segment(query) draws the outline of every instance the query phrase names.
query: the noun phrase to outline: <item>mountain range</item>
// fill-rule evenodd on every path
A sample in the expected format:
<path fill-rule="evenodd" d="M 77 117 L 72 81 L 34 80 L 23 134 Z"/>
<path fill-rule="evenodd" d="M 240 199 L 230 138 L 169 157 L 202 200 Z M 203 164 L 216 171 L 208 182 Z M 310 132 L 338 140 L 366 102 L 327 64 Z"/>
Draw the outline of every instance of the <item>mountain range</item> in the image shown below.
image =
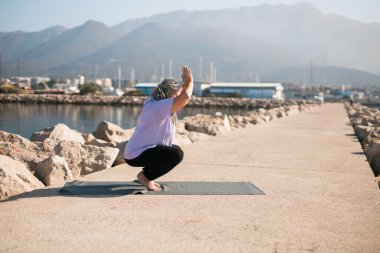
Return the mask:
<path fill-rule="evenodd" d="M 336 15 L 325 15 L 308 2 L 291 5 L 269 5 L 251 6 L 232 9 L 201 11 L 186 11 L 182 10 L 136 19 L 131 19 L 112 27 L 96 21 L 89 21 L 82 25 L 71 29 L 58 26 L 31 33 L 21 32 L 0 33 L 0 48 L 3 60 L 3 75 L 37 75 L 74 76 L 80 74 L 90 78 L 96 76 L 117 77 L 117 69 L 120 65 L 127 80 L 132 66 L 136 69 L 136 78 L 140 81 L 151 81 L 153 76 L 161 76 L 162 68 L 168 76 L 168 61 L 172 60 L 174 77 L 178 77 L 181 66 L 186 64 L 192 68 L 196 78 L 209 79 L 211 61 L 216 69 L 217 80 L 231 82 L 243 81 L 248 82 L 255 81 L 258 76 L 263 81 L 278 81 L 301 82 L 312 84 L 352 84 L 373 85 L 380 84 L 380 48 L 380 24 L 358 22 Z M 200 56 L 203 64 L 201 77 L 199 66 Z"/>

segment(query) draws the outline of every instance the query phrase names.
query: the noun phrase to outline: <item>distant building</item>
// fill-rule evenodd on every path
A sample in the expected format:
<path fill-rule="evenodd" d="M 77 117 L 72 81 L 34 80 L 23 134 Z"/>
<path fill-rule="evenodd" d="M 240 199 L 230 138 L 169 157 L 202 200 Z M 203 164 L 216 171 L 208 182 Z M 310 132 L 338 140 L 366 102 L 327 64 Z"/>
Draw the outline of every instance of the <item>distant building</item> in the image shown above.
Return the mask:
<path fill-rule="evenodd" d="M 149 96 L 151 95 L 153 91 L 158 85 L 157 83 L 139 83 L 134 85 L 134 88 L 142 92 L 144 95 Z"/>
<path fill-rule="evenodd" d="M 198 97 L 202 97 L 205 91 L 206 90 L 210 88 L 210 83 L 200 82 L 202 81 L 194 81 L 193 84 L 194 84 L 193 89 L 193 94 Z"/>
<path fill-rule="evenodd" d="M 64 91 L 64 93 L 68 94 L 72 94 L 79 93 L 80 92 L 77 86 L 75 85 L 64 83 L 56 83 L 58 84 L 54 84 L 52 88 L 54 89 L 52 90 L 58 90 Z"/>
<path fill-rule="evenodd" d="M 139 83 L 134 85 L 134 88 L 141 91 L 146 95 L 149 96 L 151 95 L 153 91 L 158 85 L 157 83 Z M 194 81 L 193 84 L 194 84 L 193 89 L 193 94 L 198 97 L 200 97 L 202 96 L 205 89 L 209 88 L 210 85 L 209 84 L 198 81 Z"/>
<path fill-rule="evenodd" d="M 19 87 L 21 88 L 26 87 L 30 87 L 31 85 L 31 79 L 33 78 L 27 77 L 12 77 L 11 79 L 11 83 L 15 84 Z"/>
<path fill-rule="evenodd" d="M 355 95 L 355 91 L 351 90 L 335 89 L 333 90 L 332 90 L 327 94 L 325 95 L 325 99 L 326 101 L 330 100 L 345 99 L 352 97 Z"/>
<path fill-rule="evenodd" d="M 89 84 L 90 83 L 92 83 L 102 86 L 102 88 L 111 87 L 112 87 L 112 79 L 107 77 L 103 78 L 99 78 L 94 80 L 90 80 Z"/>
<path fill-rule="evenodd" d="M 81 75 L 78 75 L 77 78 L 76 77 L 73 81 L 73 84 L 79 85 L 83 85 L 85 82 L 85 77 Z"/>
<path fill-rule="evenodd" d="M 211 83 L 209 92 L 218 96 L 225 97 L 229 97 L 238 95 L 242 97 L 248 98 L 269 99 L 284 99 L 284 88 L 281 83 Z"/>
<path fill-rule="evenodd" d="M 288 99 L 313 99 L 316 97 L 321 95 L 319 90 L 316 89 L 312 90 L 300 89 L 285 89 L 285 98 Z M 322 95 L 323 97 L 323 92 Z"/>
<path fill-rule="evenodd" d="M 360 99 L 358 100 L 364 99 L 365 96 L 364 92 L 356 92 L 356 94 L 354 96 L 355 99 Z"/>
<path fill-rule="evenodd" d="M 31 85 L 37 85 L 41 83 L 46 83 L 50 81 L 51 80 L 50 77 L 34 77 L 32 78 L 31 79 Z"/>

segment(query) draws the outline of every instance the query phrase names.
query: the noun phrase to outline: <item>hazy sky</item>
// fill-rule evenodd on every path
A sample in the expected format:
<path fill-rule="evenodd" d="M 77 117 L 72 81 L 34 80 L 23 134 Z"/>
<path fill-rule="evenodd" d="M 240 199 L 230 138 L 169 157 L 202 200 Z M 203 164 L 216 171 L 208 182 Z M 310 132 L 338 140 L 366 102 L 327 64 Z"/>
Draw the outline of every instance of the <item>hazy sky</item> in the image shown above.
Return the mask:
<path fill-rule="evenodd" d="M 221 9 L 228 8 L 235 8 L 248 5 L 273 4 L 292 4 L 306 1 L 290 0 L 221 0 L 0 0 L 0 31 L 5 32 L 20 30 L 25 31 L 36 31 L 56 25 L 62 25 L 68 28 L 80 25 L 90 19 L 99 21 L 111 26 L 115 25 L 128 19 L 149 16 L 154 14 L 172 11 L 180 9 L 191 10 Z M 330 13 L 339 14 L 351 19 L 367 22 L 380 22 L 380 0 L 307 0 L 325 13 Z"/>

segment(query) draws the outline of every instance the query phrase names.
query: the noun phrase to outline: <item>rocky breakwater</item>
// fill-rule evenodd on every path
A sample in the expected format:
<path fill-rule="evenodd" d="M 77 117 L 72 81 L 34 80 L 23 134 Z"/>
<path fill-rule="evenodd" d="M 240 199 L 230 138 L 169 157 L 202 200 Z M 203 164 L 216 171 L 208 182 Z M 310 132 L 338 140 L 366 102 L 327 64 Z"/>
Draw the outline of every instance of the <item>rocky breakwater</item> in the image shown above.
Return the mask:
<path fill-rule="evenodd" d="M 81 133 L 63 124 L 59 124 L 34 133 L 31 138 L 27 139 L 15 134 L 0 131 L 0 200 L 23 192 L 54 185 L 60 186 L 66 182 L 87 174 L 103 170 L 124 163 L 123 153 L 126 145 L 133 133 L 134 129 L 123 129 L 119 126 L 102 120 L 93 133 Z M 280 104 L 276 101 L 268 104 L 263 108 L 252 110 L 242 115 L 227 115 L 217 112 L 213 115 L 198 115 L 186 117 L 182 120 L 176 120 L 176 132 L 174 143 L 181 145 L 186 145 L 215 136 L 228 133 L 237 129 L 264 123 L 279 118 L 293 115 L 320 105 L 311 101 L 290 101 Z"/>
<path fill-rule="evenodd" d="M 368 108 L 368 107 L 357 104 L 351 105 L 347 103 L 345 105 L 348 115 L 350 119 L 356 135 L 360 142 L 366 155 L 368 161 L 375 175 L 379 187 L 380 189 L 380 111 L 375 109 Z"/>
<path fill-rule="evenodd" d="M 0 154 L 2 159 L 12 160 L 12 162 L 1 162 L 0 173 L 0 200 L 13 195 L 13 193 L 20 193 L 21 189 L 27 190 L 44 187 L 44 186 L 59 185 L 78 177 L 84 175 L 111 167 L 119 153 L 119 149 L 111 147 L 100 147 L 86 144 L 84 135 L 72 129 L 63 124 L 58 124 L 55 126 L 44 129 L 33 134 L 30 140 L 15 134 L 0 131 Z M 20 171 L 34 180 L 22 180 L 26 176 L 16 177 L 9 173 L 2 172 L 13 170 L 18 165 Z M 38 184 L 34 183 L 39 180 Z M 20 189 L 16 191 L 13 189 Z"/>
<path fill-rule="evenodd" d="M 68 95 L 46 94 L 0 94 L 0 103 L 35 103 L 58 104 L 86 104 L 109 105 L 132 105 L 141 106 L 146 98 L 143 96 L 105 96 L 83 95 Z M 193 96 L 193 97 L 187 106 L 192 107 L 215 108 L 225 108 L 248 109 L 257 109 L 261 108 L 268 109 L 276 107 L 293 105 L 295 103 L 300 105 L 310 103 L 310 101 L 300 100 L 288 100 L 282 101 L 278 100 L 264 99 L 238 98 L 205 97 L 197 97 Z"/>

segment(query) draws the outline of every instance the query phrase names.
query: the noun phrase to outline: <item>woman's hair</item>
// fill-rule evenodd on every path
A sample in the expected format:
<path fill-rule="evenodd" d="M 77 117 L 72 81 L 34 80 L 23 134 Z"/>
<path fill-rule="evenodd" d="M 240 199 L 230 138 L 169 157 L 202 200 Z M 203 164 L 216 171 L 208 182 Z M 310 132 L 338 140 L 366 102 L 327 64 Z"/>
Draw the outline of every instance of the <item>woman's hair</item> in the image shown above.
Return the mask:
<path fill-rule="evenodd" d="M 165 79 L 159 84 L 158 84 L 157 88 L 153 91 L 152 96 L 154 100 L 168 99 L 169 98 L 180 88 L 179 84 L 173 79 Z"/>

